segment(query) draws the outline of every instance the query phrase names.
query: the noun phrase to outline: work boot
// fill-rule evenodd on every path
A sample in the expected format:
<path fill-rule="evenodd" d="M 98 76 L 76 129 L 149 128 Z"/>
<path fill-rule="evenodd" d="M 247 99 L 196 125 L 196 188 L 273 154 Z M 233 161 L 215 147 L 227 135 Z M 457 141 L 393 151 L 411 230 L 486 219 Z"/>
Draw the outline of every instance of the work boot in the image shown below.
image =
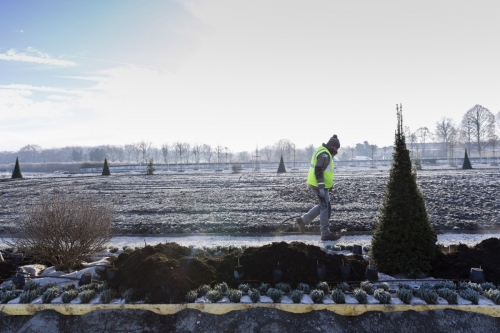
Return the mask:
<path fill-rule="evenodd" d="M 305 232 L 305 224 L 301 217 L 297 218 L 296 220 L 300 233 L 304 234 Z"/>
<path fill-rule="evenodd" d="M 339 239 L 342 237 L 338 234 L 335 234 L 331 233 L 327 235 L 322 235 L 321 238 L 322 241 L 334 241 Z"/>

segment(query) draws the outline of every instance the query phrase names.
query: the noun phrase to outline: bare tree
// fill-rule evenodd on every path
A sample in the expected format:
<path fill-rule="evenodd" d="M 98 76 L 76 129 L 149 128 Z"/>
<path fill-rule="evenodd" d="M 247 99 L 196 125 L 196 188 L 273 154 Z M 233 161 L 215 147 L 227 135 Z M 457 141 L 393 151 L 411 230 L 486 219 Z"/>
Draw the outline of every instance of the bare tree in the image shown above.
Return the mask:
<path fill-rule="evenodd" d="M 445 154 L 446 157 L 449 158 L 448 154 L 448 150 L 451 132 L 454 127 L 454 123 L 452 119 L 450 118 L 443 117 L 440 121 L 436 122 L 435 136 L 439 142 L 443 143 Z"/>
<path fill-rule="evenodd" d="M 312 144 L 311 144 L 305 147 L 306 158 L 307 163 L 308 162 L 310 161 L 315 150 L 315 146 Z"/>
<path fill-rule="evenodd" d="M 475 140 L 475 144 L 480 158 L 482 157 L 482 153 L 484 149 L 488 144 L 488 139 L 494 131 L 494 115 L 486 108 L 480 105 L 475 105 L 474 107 L 468 110 L 464 116 L 463 124 L 465 122 L 470 130 L 470 138 Z"/>
<path fill-rule="evenodd" d="M 200 160 L 200 156 L 202 151 L 202 145 L 198 143 L 197 143 L 192 146 L 192 152 L 194 159 L 194 163 L 199 164 Z"/>
<path fill-rule="evenodd" d="M 425 156 L 425 146 L 427 139 L 429 139 L 431 135 L 431 134 L 428 128 L 426 127 L 421 127 L 417 129 L 415 133 L 417 141 L 417 143 L 421 143 L 422 145 L 422 158 L 426 157 Z"/>
<path fill-rule="evenodd" d="M 409 126 L 405 126 L 404 128 L 404 132 L 406 139 L 406 141 L 410 143 L 410 148 L 412 159 L 414 158 L 414 153 L 413 148 L 417 141 L 417 137 L 415 133 L 412 133 Z M 417 155 L 418 157 L 418 145 L 416 145 Z"/>
<path fill-rule="evenodd" d="M 19 154 L 24 161 L 27 162 L 36 163 L 36 160 L 38 155 L 42 149 L 39 145 L 33 144 L 29 144 L 19 149 Z"/>
<path fill-rule="evenodd" d="M 183 153 L 185 157 L 185 163 L 188 164 L 190 159 L 191 153 L 191 145 L 189 143 L 185 142 L 183 144 L 182 142 L 182 147 Z"/>
<path fill-rule="evenodd" d="M 450 134 L 448 140 L 448 145 L 450 153 L 450 162 L 454 157 L 454 149 L 459 145 L 460 141 L 460 135 L 461 137 L 460 131 L 456 126 L 452 126 L 450 132 Z"/>
<path fill-rule="evenodd" d="M 147 163 L 148 161 L 148 154 L 150 149 L 152 145 L 152 142 L 140 141 L 141 142 L 137 143 L 137 146 L 140 152 L 142 158 L 142 162 Z"/>
<path fill-rule="evenodd" d="M 274 152 L 274 148 L 273 147 L 268 145 L 263 148 L 260 149 L 261 154 L 265 156 L 266 160 L 267 161 L 269 162 L 270 161 L 272 156 Z"/>
<path fill-rule="evenodd" d="M 236 154 L 236 158 L 238 162 L 244 163 L 248 163 L 251 160 L 250 153 L 246 151 L 241 151 Z"/>
<path fill-rule="evenodd" d="M 224 147 L 220 145 L 217 145 L 215 148 L 215 154 L 217 157 L 217 163 L 220 164 L 223 158 Z"/>
<path fill-rule="evenodd" d="M 213 150 L 211 146 L 207 144 L 203 144 L 201 151 L 203 156 L 207 163 L 211 163 L 211 159 L 213 155 Z"/>
<path fill-rule="evenodd" d="M 178 141 L 174 143 L 173 146 L 175 153 L 176 162 L 177 164 L 182 163 L 182 161 L 184 154 L 184 144 L 181 142 Z"/>
<path fill-rule="evenodd" d="M 168 165 L 168 159 L 170 150 L 168 143 L 163 143 L 161 147 L 161 151 L 163 159 L 165 165 Z"/>

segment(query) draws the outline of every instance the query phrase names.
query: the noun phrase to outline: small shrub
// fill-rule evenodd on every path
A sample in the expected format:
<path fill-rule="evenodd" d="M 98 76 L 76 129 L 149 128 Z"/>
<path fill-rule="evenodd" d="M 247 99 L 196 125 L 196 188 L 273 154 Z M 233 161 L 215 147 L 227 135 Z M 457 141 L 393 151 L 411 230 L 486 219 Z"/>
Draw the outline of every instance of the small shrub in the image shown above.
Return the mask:
<path fill-rule="evenodd" d="M 77 267 L 83 261 L 103 247 L 108 243 L 112 236 L 111 228 L 113 211 L 112 206 L 101 198 L 71 194 L 53 191 L 50 195 L 42 192 L 39 197 L 41 203 L 28 206 L 24 215 L 8 233 L 13 234 L 12 241 L 5 242 L 10 246 L 26 249 L 27 253 L 33 256 L 36 262 L 42 262 L 51 264 L 61 270 Z"/>
<path fill-rule="evenodd" d="M 32 302 L 37 296 L 37 290 L 25 290 L 27 291 L 23 291 L 20 296 L 20 300 L 19 303 L 23 304 L 27 304 Z"/>
<path fill-rule="evenodd" d="M 281 301 L 282 295 L 282 291 L 281 291 L 278 289 L 273 288 L 269 288 L 267 291 L 267 296 L 271 298 L 272 299 L 274 303 L 280 303 Z"/>
<path fill-rule="evenodd" d="M 489 282 L 485 282 L 481 284 L 482 289 L 485 291 L 492 289 L 497 289 L 497 288 L 493 283 Z"/>
<path fill-rule="evenodd" d="M 300 303 L 304 294 L 305 293 L 301 290 L 300 290 L 297 289 L 292 291 L 290 296 L 294 304 L 295 303 Z"/>
<path fill-rule="evenodd" d="M 436 291 L 429 285 L 425 283 L 421 285 L 419 290 L 418 291 L 418 296 L 424 300 L 427 304 L 436 304 L 437 302 L 438 295 Z"/>
<path fill-rule="evenodd" d="M 185 299 L 187 303 L 194 303 L 198 297 L 198 294 L 196 290 L 191 290 L 186 294 Z"/>
<path fill-rule="evenodd" d="M 315 289 L 311 291 L 309 296 L 310 296 L 314 303 L 319 304 L 319 303 L 323 303 L 324 295 L 324 294 L 323 290 L 317 289 Z"/>
<path fill-rule="evenodd" d="M 374 287 L 372 283 L 368 281 L 362 281 L 360 284 L 360 288 L 366 292 L 368 294 L 373 294 L 374 290 Z"/>
<path fill-rule="evenodd" d="M 211 290 L 206 293 L 205 298 L 212 303 L 215 303 L 221 300 L 223 296 L 221 292 L 221 291 L 214 289 L 215 290 Z"/>
<path fill-rule="evenodd" d="M 132 302 L 134 295 L 134 289 L 130 288 L 128 289 L 127 289 L 122 293 L 122 297 L 125 301 L 127 304 Z"/>
<path fill-rule="evenodd" d="M 460 282 L 459 281 L 458 289 L 461 290 L 469 289 L 470 287 L 469 283 L 464 281 Z"/>
<path fill-rule="evenodd" d="M 354 296 L 358 303 L 362 304 L 366 304 L 367 302 L 367 294 L 363 289 L 359 288 L 354 290 Z"/>
<path fill-rule="evenodd" d="M 85 290 L 80 293 L 79 296 L 81 303 L 85 304 L 90 302 L 95 296 L 96 295 L 96 291 L 93 289 L 87 289 L 89 290 Z"/>
<path fill-rule="evenodd" d="M 20 295 L 21 292 L 16 290 L 8 290 L 6 291 L 0 292 L 0 303 L 3 304 L 4 304 L 16 298 Z"/>
<path fill-rule="evenodd" d="M 475 283 L 471 282 L 468 283 L 470 289 L 474 289 L 472 290 L 476 291 L 480 293 L 483 292 L 483 289 L 480 284 Z"/>
<path fill-rule="evenodd" d="M 297 286 L 297 290 L 303 291 L 304 293 L 308 293 L 310 290 L 310 286 L 308 284 L 304 283 L 299 283 Z"/>
<path fill-rule="evenodd" d="M 341 288 L 337 288 L 332 292 L 331 296 L 333 301 L 337 304 L 345 304 L 345 295 Z"/>
<path fill-rule="evenodd" d="M 39 291 L 40 294 L 42 294 L 47 290 L 54 287 L 57 287 L 57 283 L 55 282 L 51 283 L 48 283 L 40 286 Z"/>
<path fill-rule="evenodd" d="M 350 285 L 345 282 L 343 282 L 339 284 L 334 288 L 339 289 L 343 292 L 346 292 L 350 290 Z"/>
<path fill-rule="evenodd" d="M 24 287 L 23 290 L 26 291 L 30 291 L 35 290 L 35 291 L 40 287 L 40 283 L 38 282 L 32 281 L 34 280 L 30 280 L 26 282 Z"/>
<path fill-rule="evenodd" d="M 229 289 L 228 292 L 228 297 L 230 301 L 231 302 L 236 303 L 240 303 L 241 297 L 242 297 L 242 293 L 240 290 L 236 289 Z"/>
<path fill-rule="evenodd" d="M 148 163 L 147 166 L 147 175 L 153 175 L 155 170 L 156 170 L 154 166 L 154 160 L 155 159 L 151 158 Z"/>
<path fill-rule="evenodd" d="M 276 283 L 275 287 L 280 290 L 284 293 L 289 293 L 291 292 L 291 288 L 289 284 L 288 283 L 284 283 L 280 282 L 281 283 Z"/>
<path fill-rule="evenodd" d="M 119 248 L 118 250 L 118 247 L 110 247 L 109 251 L 110 253 L 114 253 L 118 252 Z"/>
<path fill-rule="evenodd" d="M 123 252 L 129 254 L 133 252 L 134 250 L 133 248 L 128 246 L 124 246 L 123 248 Z"/>
<path fill-rule="evenodd" d="M 98 287 L 96 283 L 91 283 L 89 284 L 88 284 L 80 286 L 80 291 L 84 291 L 91 290 L 96 291 Z"/>
<path fill-rule="evenodd" d="M 63 291 L 62 298 L 63 303 L 69 303 L 73 300 L 77 298 L 79 294 L 77 290 L 76 289 L 72 289 L 64 292 Z"/>
<path fill-rule="evenodd" d="M 201 297 L 206 295 L 208 291 L 212 290 L 210 289 L 212 288 L 208 285 L 202 285 L 197 289 L 198 297 Z"/>
<path fill-rule="evenodd" d="M 405 283 L 399 283 L 398 286 L 399 289 L 404 289 L 411 290 L 413 293 L 413 289 L 409 284 Z"/>
<path fill-rule="evenodd" d="M 110 303 L 115 297 L 116 295 L 116 291 L 113 289 L 109 288 L 104 290 L 100 293 L 100 302 L 106 304 Z"/>
<path fill-rule="evenodd" d="M 410 304 L 413 297 L 413 290 L 410 288 L 401 288 L 401 287 L 397 290 L 396 294 L 399 299 L 404 303 L 406 304 Z"/>
<path fill-rule="evenodd" d="M 448 288 L 442 288 L 437 290 L 437 294 L 444 299 L 448 301 L 449 304 L 457 304 L 458 296 L 458 294 L 454 291 Z"/>
<path fill-rule="evenodd" d="M 252 303 L 256 303 L 260 301 L 260 291 L 256 289 L 251 289 L 249 292 L 249 296 L 252 302 Z"/>
<path fill-rule="evenodd" d="M 110 289 L 110 287 L 107 282 L 105 282 L 101 284 L 96 286 L 96 291 L 100 293 L 106 290 Z"/>
<path fill-rule="evenodd" d="M 434 283 L 434 289 L 436 290 L 446 288 L 451 290 L 455 290 L 456 288 L 456 286 L 454 282 L 449 280 L 441 282 Z"/>
<path fill-rule="evenodd" d="M 318 284 L 317 282 L 316 288 L 323 291 L 324 294 L 326 294 L 330 293 L 330 289 L 327 283 L 328 282 L 319 282 Z"/>
<path fill-rule="evenodd" d="M 42 302 L 45 304 L 51 303 L 53 299 L 59 296 L 59 291 L 57 287 L 52 287 L 45 290 L 42 295 Z"/>
<path fill-rule="evenodd" d="M 248 292 L 250 288 L 248 284 L 241 284 L 238 286 L 238 290 L 239 290 L 243 293 L 248 293 Z"/>
<path fill-rule="evenodd" d="M 68 283 L 63 285 L 62 284 L 61 289 L 63 292 L 76 289 L 76 287 L 74 283 Z"/>
<path fill-rule="evenodd" d="M 259 291 L 264 294 L 267 294 L 267 292 L 270 288 L 270 284 L 268 283 L 266 283 L 262 282 L 259 287 Z"/>
<path fill-rule="evenodd" d="M 379 284 L 377 289 L 383 289 L 385 291 L 389 291 L 390 287 L 389 284 L 385 283 L 387 282 L 383 282 Z"/>
<path fill-rule="evenodd" d="M 485 292 L 487 298 L 488 298 L 492 301 L 497 305 L 500 305 L 500 291 L 496 289 L 490 288 L 492 289 L 487 290 L 486 293 Z"/>
<path fill-rule="evenodd" d="M 389 292 L 381 288 L 379 288 L 374 291 L 374 298 L 378 300 L 380 304 L 390 304 L 391 302 L 391 296 Z"/>
<path fill-rule="evenodd" d="M 472 302 L 473 304 L 477 305 L 479 300 L 479 293 L 476 291 L 470 288 L 466 289 L 464 289 L 459 292 L 459 295 L 465 299 L 466 299 Z"/>
<path fill-rule="evenodd" d="M 223 282 L 214 286 L 214 290 L 217 290 L 221 292 L 221 294 L 223 294 L 228 290 L 228 286 L 227 283 Z"/>

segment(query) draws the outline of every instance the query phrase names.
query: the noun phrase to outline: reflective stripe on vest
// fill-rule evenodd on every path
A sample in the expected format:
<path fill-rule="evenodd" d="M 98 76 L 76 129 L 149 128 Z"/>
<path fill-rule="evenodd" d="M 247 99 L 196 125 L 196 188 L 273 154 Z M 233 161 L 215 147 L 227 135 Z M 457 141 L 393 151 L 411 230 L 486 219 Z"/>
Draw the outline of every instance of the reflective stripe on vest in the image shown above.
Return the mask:
<path fill-rule="evenodd" d="M 318 185 L 317 180 L 315 174 L 315 166 L 317 161 L 317 157 L 322 153 L 327 153 L 330 158 L 330 163 L 326 170 L 324 171 L 323 175 L 325 186 L 325 188 L 333 188 L 334 172 L 334 160 L 330 152 L 323 146 L 319 146 L 316 150 L 312 157 L 311 162 L 307 180 L 307 184 L 309 184 L 317 187 Z"/>

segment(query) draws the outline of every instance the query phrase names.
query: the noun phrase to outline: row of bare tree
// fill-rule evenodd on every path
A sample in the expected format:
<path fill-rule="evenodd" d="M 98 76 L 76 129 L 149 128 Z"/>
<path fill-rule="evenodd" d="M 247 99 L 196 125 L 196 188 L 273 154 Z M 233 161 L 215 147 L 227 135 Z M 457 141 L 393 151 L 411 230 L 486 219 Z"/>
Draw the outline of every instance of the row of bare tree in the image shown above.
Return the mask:
<path fill-rule="evenodd" d="M 185 142 L 163 143 L 160 147 L 156 147 L 152 142 L 143 141 L 122 146 L 113 146 L 107 145 L 95 147 L 69 147 L 45 149 L 35 144 L 26 145 L 16 152 L 0 152 L 0 164 L 12 163 L 17 155 L 22 162 L 36 163 L 102 161 L 106 158 L 112 162 L 147 163 L 152 157 L 156 163 L 174 164 L 179 163 L 229 163 L 238 162 L 245 163 L 258 160 L 270 162 L 279 160 L 281 155 L 289 163 L 296 161 L 309 161 L 316 146 L 312 144 L 302 148 L 297 148 L 295 144 L 287 139 L 282 139 L 273 145 L 269 145 L 251 152 L 243 151 L 235 153 L 225 146 L 219 145 L 213 147 L 207 144 L 191 143 Z M 413 132 L 408 125 L 405 129 L 406 140 L 414 156 L 427 157 L 426 150 L 430 142 L 440 146 L 440 157 L 452 158 L 456 148 L 463 147 L 475 152 L 482 158 L 486 149 L 490 147 L 494 157 L 499 142 L 500 122 L 500 111 L 495 115 L 486 108 L 480 105 L 475 105 L 463 115 L 461 122 L 457 123 L 452 118 L 444 117 L 436 123 L 433 132 L 427 127 L 421 127 Z M 392 152 L 391 147 L 380 147 L 365 141 L 353 147 L 349 146 L 340 147 L 338 159 L 345 160 L 361 155 L 376 158 L 388 158 Z"/>

